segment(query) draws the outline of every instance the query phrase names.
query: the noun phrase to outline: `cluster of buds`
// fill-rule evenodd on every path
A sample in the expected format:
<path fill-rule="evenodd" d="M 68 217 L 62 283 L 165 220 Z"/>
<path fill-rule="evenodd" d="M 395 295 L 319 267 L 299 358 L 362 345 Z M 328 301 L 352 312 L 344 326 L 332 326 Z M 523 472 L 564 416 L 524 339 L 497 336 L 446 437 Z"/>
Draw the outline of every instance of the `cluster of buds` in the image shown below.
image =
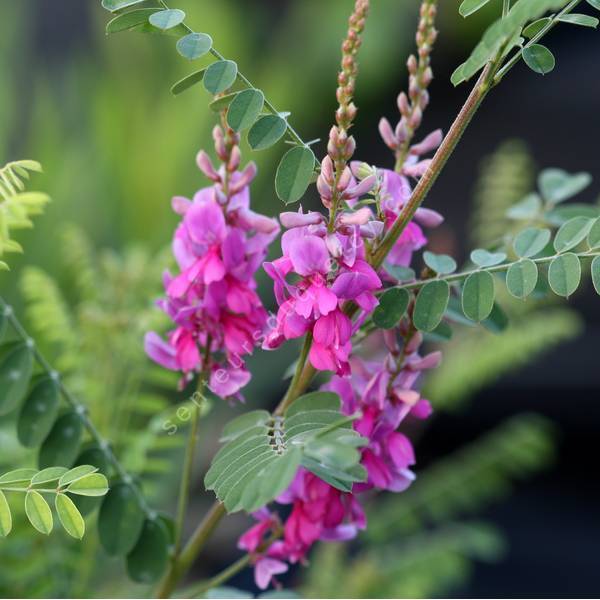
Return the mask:
<path fill-rule="evenodd" d="M 437 31 L 435 27 L 435 19 L 437 12 L 437 0 L 423 0 L 420 11 L 420 19 L 416 35 L 417 51 L 417 56 L 411 55 L 407 62 L 407 66 L 409 74 L 409 84 L 408 95 L 404 91 L 398 96 L 397 103 L 401 118 L 395 129 L 391 127 L 390 123 L 384 118 L 380 120 L 379 129 L 386 144 L 396 153 L 396 170 L 401 170 L 409 153 L 411 141 L 422 122 L 423 113 L 429 102 L 428 88 L 433 78 L 433 74 L 430 64 L 430 55 L 437 36 Z"/>

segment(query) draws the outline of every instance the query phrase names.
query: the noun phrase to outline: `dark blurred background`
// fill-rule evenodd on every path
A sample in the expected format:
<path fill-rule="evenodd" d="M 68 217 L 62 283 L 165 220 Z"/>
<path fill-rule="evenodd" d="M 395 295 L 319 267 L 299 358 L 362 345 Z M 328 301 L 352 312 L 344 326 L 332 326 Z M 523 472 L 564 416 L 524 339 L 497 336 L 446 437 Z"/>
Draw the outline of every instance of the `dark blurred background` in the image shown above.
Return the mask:
<path fill-rule="evenodd" d="M 118 248 L 140 241 L 156 251 L 168 243 L 175 220 L 168 201 L 173 194 L 189 195 L 204 183 L 193 162 L 196 150 L 209 145 L 213 116 L 207 108 L 208 95 L 199 86 L 174 99 L 168 92 L 171 84 L 193 69 L 175 54 L 173 39 L 127 33 L 105 38 L 106 14 L 95 0 L 0 0 L 0 159 L 33 158 L 42 161 L 46 173 L 35 182 L 54 198 L 45 216 L 37 220 L 35 230 L 21 235 L 26 251 L 2 282 L 10 297 L 18 303 L 17 278 L 23 264 L 39 265 L 61 280 L 62 272 L 54 251 L 57 228 L 66 220 L 80 224 L 98 246 Z M 461 411 L 441 411 L 419 440 L 417 471 L 494 427 L 504 418 L 522 411 L 535 411 L 552 419 L 559 429 L 556 461 L 547 470 L 519 484 L 506 501 L 492 504 L 480 513 L 504 531 L 508 545 L 503 561 L 490 565 L 476 562 L 472 577 L 446 593 L 467 597 L 592 597 L 600 594 L 600 479 L 597 466 L 598 452 L 600 370 L 597 365 L 600 322 L 597 298 L 590 286 L 571 300 L 586 324 L 578 338 L 554 347 L 475 395 Z M 595 180 L 581 198 L 594 203 L 600 194 L 599 120 L 600 94 L 600 38 L 597 31 L 563 25 L 549 35 L 546 42 L 558 59 L 555 71 L 543 78 L 519 64 L 488 97 L 426 202 L 446 216 L 445 225 L 431 235 L 432 246 L 466 260 L 471 244 L 469 231 L 472 199 L 482 159 L 508 139 L 517 138 L 525 142 L 538 169 L 551 167 L 590 172 Z M 170 3 L 186 10 L 190 24 L 211 34 L 219 51 L 238 62 L 241 70 L 282 110 L 290 110 L 293 124 L 306 140 L 326 136 L 335 106 L 336 66 L 350 0 L 285 0 L 178 0 Z M 382 114 L 396 122 L 395 95 L 406 86 L 405 58 L 413 49 L 413 33 L 417 16 L 418 0 L 373 0 L 362 53 L 356 102 L 360 110 L 354 134 L 358 141 L 358 158 L 389 168 L 393 162 L 376 129 Z M 444 0 L 439 14 L 440 36 L 432 59 L 435 75 L 422 135 L 435 128 L 447 130 L 468 92 L 468 83 L 455 89 L 448 80 L 454 68 L 465 59 L 482 28 L 498 10 L 499 0 L 466 21 L 457 14 L 457 0 Z M 281 208 L 271 185 L 281 147 L 251 156 L 260 166 L 252 201 L 258 210 L 275 214 Z M 261 399 L 248 393 L 250 405 L 274 403 L 285 384 L 273 385 L 273 377 L 258 375 L 253 388 Z M 225 564 L 232 551 L 215 547 L 198 574 Z M 284 370 L 293 350 L 288 349 L 255 364 Z M 251 575 L 246 574 L 235 583 L 248 585 Z M 199 479 L 198 502 L 205 502 Z M 579 11 L 594 12 L 584 2 Z"/>

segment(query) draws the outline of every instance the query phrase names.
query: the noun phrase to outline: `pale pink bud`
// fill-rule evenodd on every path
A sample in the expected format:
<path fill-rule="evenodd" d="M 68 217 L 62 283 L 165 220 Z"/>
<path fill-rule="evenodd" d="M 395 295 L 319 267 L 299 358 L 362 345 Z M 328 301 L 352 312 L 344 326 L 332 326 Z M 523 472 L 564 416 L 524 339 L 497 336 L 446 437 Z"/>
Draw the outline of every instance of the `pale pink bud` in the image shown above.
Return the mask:
<path fill-rule="evenodd" d="M 279 217 L 282 225 L 286 228 L 292 228 L 318 224 L 324 221 L 324 218 L 322 214 L 315 211 L 311 211 L 305 214 L 302 211 L 301 206 L 297 212 L 282 212 Z"/>
<path fill-rule="evenodd" d="M 425 137 L 420 143 L 413 145 L 410 149 L 410 154 L 419 156 L 427 153 L 433 150 L 437 149 L 443 140 L 443 134 L 441 129 L 439 129 L 434 131 Z"/>
<path fill-rule="evenodd" d="M 329 201 L 332 197 L 332 190 L 331 186 L 325 180 L 322 173 L 318 176 L 316 184 L 317 189 L 321 197 Z"/>
<path fill-rule="evenodd" d="M 329 252 L 331 256 L 335 258 L 339 258 L 343 253 L 343 249 L 340 241 L 337 235 L 333 234 L 328 234 L 325 240 Z"/>
<path fill-rule="evenodd" d="M 398 344 L 397 339 L 396 333 L 394 329 L 389 329 L 387 330 L 383 330 L 383 336 L 384 342 L 386 346 L 390 353 L 394 354 L 398 354 L 400 349 Z"/>
<path fill-rule="evenodd" d="M 416 332 L 410 339 L 406 345 L 405 351 L 407 355 L 410 355 L 417 351 L 421 345 L 423 341 L 423 336 L 421 332 Z"/>
<path fill-rule="evenodd" d="M 421 124 L 423 115 L 422 111 L 419 106 L 416 106 L 413 111 L 412 115 L 410 116 L 409 123 L 410 126 L 413 130 L 418 128 Z"/>
<path fill-rule="evenodd" d="M 441 351 L 437 351 L 429 354 L 422 358 L 415 361 L 411 362 L 407 365 L 410 370 L 414 371 L 418 371 L 436 368 L 441 363 L 442 355 Z"/>
<path fill-rule="evenodd" d="M 221 178 L 215 169 L 210 158 L 206 152 L 200 151 L 197 156 L 196 161 L 199 168 L 209 179 L 216 182 L 220 182 Z"/>
<path fill-rule="evenodd" d="M 430 228 L 439 226 L 444 221 L 444 217 L 436 211 L 430 209 L 424 208 L 419 208 L 416 212 L 414 217 L 417 222 L 422 225 Z"/>
<path fill-rule="evenodd" d="M 337 186 L 338 191 L 342 191 L 346 189 L 352 182 L 353 178 L 352 173 L 349 167 L 345 167 L 339 179 Z"/>
<path fill-rule="evenodd" d="M 389 148 L 393 150 L 397 148 L 398 143 L 393 130 L 388 120 L 384 117 L 379 120 L 379 131 L 382 138 L 384 142 Z"/>
<path fill-rule="evenodd" d="M 402 91 L 398 96 L 397 101 L 398 109 L 402 115 L 407 115 L 410 110 L 410 106 L 407 95 Z"/>
<path fill-rule="evenodd" d="M 247 186 L 254 178 L 257 172 L 257 168 L 254 162 L 250 162 L 245 168 L 242 172 L 240 177 L 235 182 L 230 185 L 230 191 L 233 195 L 237 193 Z"/>
<path fill-rule="evenodd" d="M 372 190 L 375 185 L 377 181 L 376 175 L 370 175 L 361 181 L 357 184 L 349 188 L 344 192 L 343 196 L 345 199 L 358 198 L 363 195 Z"/>
<path fill-rule="evenodd" d="M 373 217 L 372 211 L 367 207 L 363 207 L 358 210 L 354 212 L 350 213 L 346 212 L 339 215 L 338 220 L 339 224 L 343 226 L 363 225 L 370 221 Z"/>
<path fill-rule="evenodd" d="M 421 177 L 426 172 L 429 167 L 431 163 L 431 159 L 426 159 L 412 165 L 405 165 L 402 171 L 404 175 L 412 177 Z"/>
<path fill-rule="evenodd" d="M 333 183 L 334 177 L 334 167 L 333 162 L 329 156 L 325 156 L 321 164 L 321 174 L 329 184 Z"/>
<path fill-rule="evenodd" d="M 384 230 L 384 223 L 381 221 L 372 220 L 364 225 L 360 226 L 360 237 L 367 239 L 375 239 L 379 238 L 382 234 Z"/>
<path fill-rule="evenodd" d="M 409 73 L 413 74 L 416 73 L 418 66 L 417 60 L 415 56 L 414 55 L 410 55 L 407 61 L 407 66 Z"/>
<path fill-rule="evenodd" d="M 354 153 L 356 148 L 356 143 L 354 137 L 350 136 L 345 143 L 344 148 L 346 158 L 350 158 Z"/>
<path fill-rule="evenodd" d="M 230 173 L 236 171 L 239 166 L 241 159 L 241 153 L 238 146 L 233 146 L 230 157 L 227 165 L 227 169 Z"/>
<path fill-rule="evenodd" d="M 403 116 L 396 127 L 395 132 L 396 139 L 397 139 L 399 144 L 403 143 L 408 137 L 408 132 L 405 118 Z"/>
<path fill-rule="evenodd" d="M 174 212 L 180 215 L 185 215 L 192 203 L 186 197 L 176 196 L 172 198 L 171 206 Z"/>

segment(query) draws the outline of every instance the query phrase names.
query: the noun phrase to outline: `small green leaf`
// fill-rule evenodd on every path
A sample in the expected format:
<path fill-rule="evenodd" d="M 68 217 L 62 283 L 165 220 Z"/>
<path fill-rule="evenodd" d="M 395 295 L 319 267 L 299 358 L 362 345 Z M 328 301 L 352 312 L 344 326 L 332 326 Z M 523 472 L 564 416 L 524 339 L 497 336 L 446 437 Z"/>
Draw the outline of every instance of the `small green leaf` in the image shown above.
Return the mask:
<path fill-rule="evenodd" d="M 26 493 L 25 504 L 25 508 L 26 514 L 31 524 L 41 533 L 47 535 L 51 533 L 53 526 L 53 519 L 51 510 L 47 502 L 39 492 L 35 491 L 30 491 Z"/>
<path fill-rule="evenodd" d="M 310 148 L 303 146 L 298 146 L 289 150 L 283 157 L 277 169 L 275 184 L 278 197 L 287 204 L 298 201 L 304 194 L 312 178 L 315 165 L 315 157 L 313 152 Z"/>
<path fill-rule="evenodd" d="M 409 281 L 416 279 L 416 274 L 414 270 L 410 268 L 398 265 L 394 265 L 388 262 L 384 262 L 384 267 L 385 271 L 393 278 L 401 282 Z"/>
<path fill-rule="evenodd" d="M 541 193 L 548 202 L 552 204 L 556 204 L 575 196 L 590 185 L 592 178 L 589 173 L 581 172 L 572 175 L 563 170 L 554 168 L 550 168 L 542 171 L 539 176 L 538 183 Z"/>
<path fill-rule="evenodd" d="M 587 237 L 587 242 L 589 246 L 592 250 L 600 248 L 600 216 L 593 223 Z"/>
<path fill-rule="evenodd" d="M 268 148 L 272 146 L 284 135 L 288 125 L 284 119 L 276 115 L 266 115 L 259 118 L 250 129 L 248 133 L 248 143 L 253 150 L 260 150 Z"/>
<path fill-rule="evenodd" d="M 77 539 L 82 539 L 85 533 L 85 524 L 84 519 L 71 499 L 63 494 L 60 493 L 56 495 L 55 502 L 55 506 L 60 522 L 67 533 L 71 536 Z"/>
<path fill-rule="evenodd" d="M 156 8 L 150 8 L 146 9 L 138 9 L 118 15 L 108 22 L 106 26 L 106 34 L 112 34 L 129 30 L 148 22 L 149 17 L 160 10 Z"/>
<path fill-rule="evenodd" d="M 56 465 L 70 468 L 73 464 L 79 451 L 79 447 L 83 431 L 83 425 L 80 417 L 74 411 L 63 414 L 56 422 L 40 448 L 38 462 L 41 469 Z"/>
<path fill-rule="evenodd" d="M 453 71 L 450 79 L 452 83 L 455 87 L 466 80 L 465 71 L 465 64 L 463 63 Z"/>
<path fill-rule="evenodd" d="M 234 92 L 216 97 L 213 101 L 209 103 L 209 109 L 215 112 L 220 112 L 229 106 L 234 99 L 238 94 L 238 92 Z"/>
<path fill-rule="evenodd" d="M 42 470 L 32 477 L 31 481 L 31 485 L 38 485 L 50 482 L 57 481 L 67 472 L 67 469 L 63 467 L 49 467 Z"/>
<path fill-rule="evenodd" d="M 459 7 L 459 14 L 464 17 L 467 17 L 474 13 L 487 4 L 491 0 L 463 0 Z"/>
<path fill-rule="evenodd" d="M 151 15 L 148 20 L 151 25 L 162 30 L 168 30 L 173 28 L 182 23 L 186 17 L 185 12 L 179 9 L 170 9 L 166 10 L 162 10 Z"/>
<path fill-rule="evenodd" d="M 525 62 L 530 69 L 537 73 L 544 75 L 552 71 L 555 66 L 555 60 L 554 56 L 550 50 L 541 44 L 533 44 L 533 45 L 526 47 L 522 50 L 522 55 Z"/>
<path fill-rule="evenodd" d="M 125 483 L 120 483 L 111 488 L 103 501 L 98 518 L 98 528 L 101 545 L 109 555 L 125 555 L 132 551 L 139 539 L 144 525 L 145 515 L 141 507 L 136 493 L 132 486 Z M 98 473 L 86 477 L 97 477 Z M 75 486 L 87 478 L 74 484 Z"/>
<path fill-rule="evenodd" d="M 127 557 L 127 571 L 131 579 L 139 583 L 148 584 L 154 583 L 160 579 L 168 566 L 169 558 L 169 537 L 167 529 L 160 519 L 151 520 L 146 518 L 139 540 Z"/>
<path fill-rule="evenodd" d="M 91 473 L 74 481 L 68 486 L 67 491 L 70 493 L 83 496 L 97 497 L 106 495 L 108 491 L 108 482 L 105 476 L 100 473 Z"/>
<path fill-rule="evenodd" d="M 0 362 L 0 416 L 10 413 L 13 410 L 21 403 L 27 391 L 31 377 L 33 366 L 33 356 L 30 348 L 23 344 L 19 344 L 6 355 Z"/>
<path fill-rule="evenodd" d="M 582 216 L 594 220 L 600 216 L 600 208 L 594 205 L 581 203 L 568 203 L 570 204 L 561 205 L 546 212 L 544 216 L 547 223 L 556 226 L 560 226 L 572 218 Z"/>
<path fill-rule="evenodd" d="M 474 321 L 480 322 L 487 318 L 491 312 L 494 304 L 495 292 L 493 276 L 488 271 L 480 271 L 471 274 L 466 280 L 462 290 L 462 306 L 465 316 Z"/>
<path fill-rule="evenodd" d="M 572 253 L 566 253 L 553 259 L 548 270 L 548 280 L 551 288 L 555 294 L 564 297 L 569 297 L 574 293 L 579 285 L 581 278 L 581 265 L 577 256 Z"/>
<path fill-rule="evenodd" d="M 596 256 L 593 260 L 591 264 L 591 272 L 592 282 L 595 290 L 600 296 L 600 256 Z"/>
<path fill-rule="evenodd" d="M 56 419 L 58 413 L 60 401 L 59 389 L 57 383 L 49 377 L 44 377 L 36 383 L 23 405 L 17 421 L 17 432 L 20 443 L 24 446 L 30 448 L 39 446 L 49 434 Z"/>
<path fill-rule="evenodd" d="M 593 224 L 592 220 L 585 217 L 575 217 L 562 225 L 558 231 L 554 240 L 554 247 L 557 253 L 565 252 L 575 247 L 583 241 L 587 236 Z"/>
<path fill-rule="evenodd" d="M 241 131 L 248 128 L 255 122 L 263 108 L 264 104 L 264 95 L 260 90 L 254 89 L 246 89 L 237 94 L 229 106 L 227 114 L 227 124 L 235 131 Z"/>
<path fill-rule="evenodd" d="M 526 258 L 532 257 L 542 252 L 550 240 L 551 236 L 551 232 L 547 229 L 541 229 L 532 227 L 519 232 L 514 241 L 513 246 L 516 253 L 519 257 Z"/>
<path fill-rule="evenodd" d="M 97 467 L 90 465 L 81 465 L 69 470 L 61 476 L 57 487 L 62 488 L 79 480 L 90 474 L 94 473 L 98 471 Z"/>
<path fill-rule="evenodd" d="M 585 27 L 595 28 L 598 26 L 599 22 L 598 18 L 593 17 L 583 14 L 572 13 L 560 16 L 558 20 L 562 22 Z"/>
<path fill-rule="evenodd" d="M 207 91 L 213 94 L 218 94 L 223 92 L 232 86 L 236 79 L 237 75 L 237 64 L 229 60 L 220 60 L 210 65 L 206 70 L 203 81 L 203 85 Z"/>
<path fill-rule="evenodd" d="M 194 60 L 206 54 L 212 46 L 213 41 L 210 35 L 203 33 L 191 33 L 179 39 L 176 45 L 176 48 L 180 55 L 189 60 Z"/>
<path fill-rule="evenodd" d="M 536 35 L 551 21 L 551 17 L 544 17 L 533 22 L 523 29 L 522 35 L 527 38 L 532 38 Z"/>
<path fill-rule="evenodd" d="M 492 253 L 484 249 L 476 249 L 471 252 L 470 257 L 471 261 L 478 266 L 483 268 L 490 267 L 500 264 L 506 260 L 507 256 L 505 252 L 500 252 Z"/>
<path fill-rule="evenodd" d="M 533 292 L 536 286 L 538 279 L 538 269 L 536 264 L 530 259 L 522 259 L 509 267 L 506 277 L 506 282 L 507 288 L 510 294 L 515 297 L 521 299 L 525 298 Z"/>
<path fill-rule="evenodd" d="M 506 213 L 506 215 L 509 219 L 518 220 L 527 220 L 535 218 L 542 210 L 542 202 L 540 197 L 536 192 L 528 195 L 519 202 L 510 207 Z"/>
<path fill-rule="evenodd" d="M 456 261 L 450 256 L 443 254 L 437 254 L 427 251 L 425 251 L 423 257 L 425 264 L 436 273 L 442 275 L 446 275 L 454 272 L 457 267 Z"/>
<path fill-rule="evenodd" d="M 587 0 L 588 4 L 592 6 L 594 8 L 598 10 L 600 10 L 600 0 Z"/>
<path fill-rule="evenodd" d="M 373 313 L 373 320 L 377 327 L 384 329 L 390 329 L 396 326 L 407 311 L 410 298 L 409 294 L 406 289 L 392 288 L 382 294 L 379 300 L 379 304 Z"/>
<path fill-rule="evenodd" d="M 104 451 L 98 445 L 91 445 L 81 452 L 75 462 L 75 466 L 90 465 L 99 470 L 101 474 L 108 475 L 110 471 L 110 464 Z M 73 500 L 81 514 L 85 516 L 91 513 L 101 506 L 102 500 L 102 496 L 88 496 L 77 494 L 74 492 L 67 490 L 70 493 L 75 493 Z M 105 482 L 106 488 L 108 492 L 108 482 Z"/>
<path fill-rule="evenodd" d="M 33 476 L 35 476 L 37 472 L 35 469 L 25 468 L 9 471 L 0 477 L 0 485 L 11 485 L 17 483 L 24 483 L 29 484 Z"/>
<path fill-rule="evenodd" d="M 449 298 L 449 288 L 448 283 L 442 280 L 432 280 L 423 286 L 417 295 L 414 312 L 413 319 L 414 324 L 417 329 L 428 332 L 432 331 L 438 326 L 442 319 L 447 307 Z"/>
<path fill-rule="evenodd" d="M 9 505 L 3 492 L 0 489 L 0 537 L 5 537 L 9 534 L 12 529 L 12 517 Z"/>
<path fill-rule="evenodd" d="M 171 88 L 171 93 L 174 95 L 178 95 L 184 91 L 188 89 L 197 83 L 201 82 L 207 69 L 204 68 L 188 75 L 175 83 Z"/>
<path fill-rule="evenodd" d="M 130 7 L 134 5 L 139 4 L 146 0 L 102 0 L 102 7 L 111 12 L 115 12 L 122 9 Z"/>

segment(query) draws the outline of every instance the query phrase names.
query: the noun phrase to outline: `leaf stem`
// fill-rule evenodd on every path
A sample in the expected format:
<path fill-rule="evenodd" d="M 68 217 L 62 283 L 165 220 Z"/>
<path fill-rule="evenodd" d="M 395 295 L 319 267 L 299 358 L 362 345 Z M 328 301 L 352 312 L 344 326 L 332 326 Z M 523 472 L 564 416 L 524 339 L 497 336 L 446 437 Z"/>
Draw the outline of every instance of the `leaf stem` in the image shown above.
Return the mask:
<path fill-rule="evenodd" d="M 32 338 L 17 318 L 12 307 L 0 296 L 0 308 L 18 336 L 32 351 L 36 360 L 48 376 L 55 381 L 67 404 L 76 412 L 85 428 L 108 460 L 119 478 L 126 482 L 133 483 L 133 477 L 125 469 L 116 457 L 108 441 L 103 438 L 87 414 L 87 408 L 68 389 L 59 374 L 50 364 L 40 351 Z M 146 501 L 138 486 L 132 485 L 133 490 L 142 509 L 149 518 L 155 514 L 148 506 Z"/>
<path fill-rule="evenodd" d="M 520 59 L 522 55 L 522 50 L 531 46 L 536 43 L 550 31 L 554 27 L 557 25 L 561 17 L 574 9 L 582 0 L 572 0 L 569 4 L 564 7 L 560 12 L 552 16 L 547 24 L 508 60 L 497 72 L 494 77 L 493 82 L 495 86 L 512 68 Z"/>
<path fill-rule="evenodd" d="M 291 403 L 301 394 L 304 387 L 302 376 L 303 372 L 308 356 L 312 342 L 312 334 L 308 333 L 305 338 L 304 342 L 294 375 L 285 395 L 275 411 L 275 415 L 282 415 Z"/>

